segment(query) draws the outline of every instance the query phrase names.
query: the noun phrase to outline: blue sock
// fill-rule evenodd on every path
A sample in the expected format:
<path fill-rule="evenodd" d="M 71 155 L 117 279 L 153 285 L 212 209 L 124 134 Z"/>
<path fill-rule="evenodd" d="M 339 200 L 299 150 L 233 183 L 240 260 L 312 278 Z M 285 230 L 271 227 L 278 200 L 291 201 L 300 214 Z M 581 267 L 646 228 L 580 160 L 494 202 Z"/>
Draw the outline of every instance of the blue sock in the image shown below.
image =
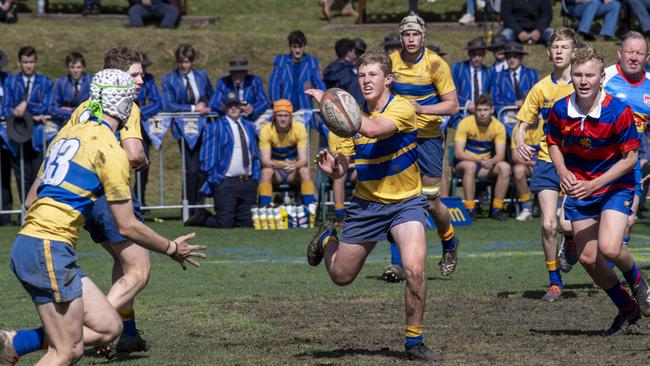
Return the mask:
<path fill-rule="evenodd" d="M 18 356 L 22 356 L 29 353 L 42 349 L 44 341 L 44 331 L 42 327 L 28 330 L 18 330 L 13 340 L 13 345 L 16 352 Z"/>
<path fill-rule="evenodd" d="M 633 261 L 633 265 L 632 267 L 629 271 L 623 272 L 623 274 L 625 278 L 628 285 L 631 286 L 636 285 L 640 279 L 640 272 L 637 265 Z"/>
<path fill-rule="evenodd" d="M 550 284 L 552 285 L 556 285 L 561 288 L 563 288 L 563 285 L 561 277 L 560 270 L 558 269 L 553 271 L 548 270 L 549 274 Z"/>
<path fill-rule="evenodd" d="M 631 298 L 626 290 L 622 286 L 618 280 L 612 288 L 604 290 L 621 313 L 627 313 L 633 310 L 636 304 Z"/>
<path fill-rule="evenodd" d="M 451 251 L 455 249 L 456 247 L 457 241 L 455 235 L 449 240 L 441 240 L 442 248 L 445 251 Z"/>
<path fill-rule="evenodd" d="M 391 264 L 402 266 L 402 262 L 400 253 L 398 248 L 397 245 L 391 242 L 390 244 L 391 254 Z"/>
<path fill-rule="evenodd" d="M 123 321 L 123 334 L 125 334 L 128 336 L 133 337 L 137 335 L 136 324 L 136 323 L 135 319 L 129 319 Z"/>
<path fill-rule="evenodd" d="M 405 347 L 407 350 L 416 345 L 423 342 L 423 337 L 421 334 L 420 336 L 414 337 L 406 337 L 405 343 Z"/>
<path fill-rule="evenodd" d="M 629 236 L 625 236 L 623 239 L 623 245 L 628 245 L 629 241 L 630 241 L 630 237 Z"/>
<path fill-rule="evenodd" d="M 345 209 L 335 209 L 335 215 L 338 216 L 344 216 L 345 214 Z"/>

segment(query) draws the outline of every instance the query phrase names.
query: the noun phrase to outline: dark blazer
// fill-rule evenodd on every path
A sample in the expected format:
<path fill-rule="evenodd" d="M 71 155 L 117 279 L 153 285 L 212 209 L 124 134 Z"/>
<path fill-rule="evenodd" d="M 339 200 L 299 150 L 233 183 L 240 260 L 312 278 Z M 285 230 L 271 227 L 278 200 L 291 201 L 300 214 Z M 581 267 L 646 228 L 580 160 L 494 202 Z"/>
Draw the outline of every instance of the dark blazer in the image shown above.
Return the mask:
<path fill-rule="evenodd" d="M 242 85 L 244 101 L 248 102 L 253 108 L 252 116 L 247 117 L 254 121 L 260 115 L 266 111 L 270 106 L 269 100 L 263 86 L 263 81 L 259 76 L 251 75 L 247 75 Z M 219 79 L 216 84 L 214 95 L 210 104 L 211 110 L 224 115 L 225 111 L 225 107 L 222 102 L 224 96 L 228 94 L 228 92 L 235 92 L 235 85 L 230 75 Z"/>
<path fill-rule="evenodd" d="M 509 28 L 513 30 L 516 35 L 522 31 L 529 31 L 538 30 L 541 34 L 550 24 L 553 17 L 552 4 L 552 0 L 502 0 L 500 14 L 504 24 L 504 28 Z"/>

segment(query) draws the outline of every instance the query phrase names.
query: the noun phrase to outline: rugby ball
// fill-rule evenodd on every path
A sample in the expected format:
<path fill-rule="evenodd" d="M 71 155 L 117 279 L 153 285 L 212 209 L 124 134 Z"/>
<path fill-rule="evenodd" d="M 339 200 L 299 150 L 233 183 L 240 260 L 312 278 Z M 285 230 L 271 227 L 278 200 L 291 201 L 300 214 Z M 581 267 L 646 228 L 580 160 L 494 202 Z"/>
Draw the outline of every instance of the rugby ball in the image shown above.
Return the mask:
<path fill-rule="evenodd" d="M 320 104 L 320 110 L 326 126 L 330 131 L 340 137 L 351 137 L 357 134 L 361 125 L 361 115 L 359 105 L 351 94 L 339 88 L 331 88 L 324 92 Z"/>

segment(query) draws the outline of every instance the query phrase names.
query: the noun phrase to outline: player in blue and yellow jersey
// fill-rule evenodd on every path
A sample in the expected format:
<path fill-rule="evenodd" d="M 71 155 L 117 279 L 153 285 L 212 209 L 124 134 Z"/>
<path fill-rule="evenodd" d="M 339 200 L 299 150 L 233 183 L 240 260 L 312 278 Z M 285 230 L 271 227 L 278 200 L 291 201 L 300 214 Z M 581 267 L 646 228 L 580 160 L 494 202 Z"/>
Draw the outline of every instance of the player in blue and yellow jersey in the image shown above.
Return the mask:
<path fill-rule="evenodd" d="M 605 69 L 604 89 L 630 106 L 634 114 L 634 118 L 640 142 L 639 155 L 635 169 L 636 192 L 632 208 L 632 213 L 628 220 L 628 224 L 623 241 L 626 246 L 629 242 L 631 230 L 636 220 L 636 216 L 640 203 L 640 199 L 645 197 L 641 180 L 642 171 L 647 168 L 648 161 L 650 157 L 650 147 L 648 142 L 647 125 L 650 115 L 650 74 L 643 69 L 648 56 L 648 46 L 645 37 L 638 32 L 632 31 L 625 35 L 618 51 L 618 63 L 610 66 Z"/>
<path fill-rule="evenodd" d="M 107 69 L 96 74 L 91 85 L 91 112 L 84 114 L 85 123 L 79 123 L 60 132 L 49 147 L 41 171 L 42 181 L 37 190 L 37 197 L 27 213 L 24 224 L 13 245 L 10 264 L 13 271 L 34 302 L 44 327 L 36 329 L 0 332 L 0 360 L 4 366 L 15 364 L 20 356 L 42 348 L 47 338 L 47 351 L 36 365 L 71 365 L 83 356 L 83 345 L 100 345 L 108 343 L 121 334 L 122 326 L 119 315 L 105 296 L 81 270 L 76 262 L 75 249 L 79 231 L 92 210 L 94 201 L 104 195 L 109 202 L 121 233 L 133 241 L 151 250 L 168 255 L 185 267 L 185 263 L 199 265 L 192 257 L 202 257 L 206 255 L 195 252 L 206 248 L 186 243 L 194 234 L 185 235 L 171 241 L 162 237 L 137 220 L 134 215 L 131 199 L 129 162 L 115 135 L 116 131 L 122 128 L 130 112 L 134 94 L 133 78 L 121 70 Z"/>
<path fill-rule="evenodd" d="M 316 267 L 324 257 L 327 270 L 333 282 L 341 286 L 348 285 L 356 278 L 368 256 L 378 241 L 392 238 L 399 247 L 406 275 L 405 303 L 406 309 L 406 339 L 405 348 L 409 357 L 427 360 L 437 360 L 441 355 L 430 350 L 423 342 L 423 317 L 426 294 L 425 264 L 427 249 L 424 229 L 426 198 L 420 194 L 422 187 L 417 159 L 417 126 L 415 110 L 407 99 L 392 94 L 389 89 L 392 79 L 390 59 L 386 55 L 377 53 L 367 53 L 362 55 L 357 63 L 359 82 L 366 101 L 362 107 L 362 120 L 359 133 L 353 137 L 342 139 L 337 153 L 326 151 L 320 153 L 315 162 L 322 171 L 333 179 L 347 175 L 349 158 L 354 159 L 358 176 L 354 195 L 347 209 L 340 242 L 332 225 L 323 225 L 307 248 L 308 263 Z M 306 92 L 320 102 L 323 91 L 311 89 Z"/>
<path fill-rule="evenodd" d="M 538 154 L 540 149 L 540 142 L 544 135 L 543 128 L 543 124 L 537 118 L 536 121 L 531 127 L 526 129 L 524 143 L 533 149 L 533 153 L 530 160 L 525 161 L 520 158 L 518 154 L 513 154 L 513 173 L 515 189 L 518 195 L 521 211 L 515 220 L 520 221 L 532 220 L 532 215 L 533 198 L 530 192 L 527 179 L 532 176 L 532 172 L 536 163 Z M 516 145 L 514 139 L 511 139 L 511 147 L 512 151 L 516 151 Z M 514 128 L 519 128 L 516 124 Z"/>
<path fill-rule="evenodd" d="M 303 204 L 308 205 L 314 203 L 314 186 L 307 162 L 307 131 L 304 124 L 292 121 L 293 106 L 289 100 L 281 99 L 273 103 L 273 121 L 261 128 L 259 135 L 259 145 L 261 157 L 262 171 L 259 186 L 260 205 L 264 206 L 272 204 L 273 183 L 293 183 L 299 180 Z"/>
<path fill-rule="evenodd" d="M 444 140 L 440 126 L 443 120 L 440 116 L 458 113 L 458 100 L 449 65 L 437 54 L 425 47 L 424 41 L 426 32 L 425 22 L 415 14 L 404 18 L 400 24 L 401 41 L 403 46 L 402 50 L 393 52 L 390 56 L 393 66 L 392 70 L 394 79 L 392 86 L 395 93 L 409 100 L 416 110 L 418 133 L 417 149 L 418 161 L 422 176 L 423 192 L 428 198 L 428 212 L 432 215 L 442 242 L 443 253 L 439 266 L 441 274 L 447 276 L 455 270 L 457 263 L 457 247 L 458 243 L 447 207 L 439 199 L 439 186 L 443 172 Z M 390 281 L 392 272 L 399 269 L 398 251 L 395 246 L 392 246 L 393 257 L 391 265 L 386 268 L 384 277 Z"/>
<path fill-rule="evenodd" d="M 547 141 L 552 160 L 560 177 L 562 188 L 568 197 L 565 204 L 565 216 L 571 223 L 575 235 L 576 247 L 580 262 L 596 284 L 606 292 L 618 309 L 618 314 L 605 335 L 622 334 L 643 315 L 650 316 L 650 290 L 647 280 L 634 261 L 628 247 L 622 244 L 635 191 L 635 181 L 633 171 L 638 156 L 639 140 L 634 121 L 632 109 L 620 100 L 602 90 L 604 72 L 602 55 L 589 45 L 576 51 L 572 58 L 571 75 L 575 92 L 557 101 L 553 106 L 548 116 Z M 634 295 L 634 300 L 619 281 L 614 270 L 607 265 L 607 261 L 613 262 L 623 274 Z"/>
<path fill-rule="evenodd" d="M 455 168 L 455 174 L 462 178 L 462 182 L 465 199 L 465 205 L 471 216 L 475 216 L 474 197 L 477 177 L 492 177 L 496 179 L 492 209 L 490 215 L 493 219 L 501 221 L 506 220 L 502 213 L 503 201 L 508 190 L 510 182 L 511 170 L 510 164 L 505 160 L 506 154 L 506 130 L 504 125 L 493 116 L 494 108 L 490 95 L 481 95 L 476 98 L 474 115 L 468 116 L 459 122 L 454 138 Z"/>
<path fill-rule="evenodd" d="M 545 262 L 549 275 L 550 285 L 542 300 L 552 302 L 560 299 L 563 286 L 560 271 L 560 263 L 558 259 L 558 248 L 556 239 L 558 198 L 561 189 L 559 178 L 548 153 L 548 149 L 544 136 L 540 141 L 540 150 L 536 150 L 530 145 L 525 143 L 525 135 L 527 130 L 533 128 L 538 118 L 546 133 L 545 121 L 554 102 L 574 92 L 570 77 L 570 57 L 576 46 L 575 32 L 571 29 L 564 27 L 560 27 L 554 31 L 547 51 L 550 59 L 554 65 L 554 71 L 536 84 L 530 91 L 516 117 L 519 122 L 513 132 L 513 138 L 517 147 L 513 154 L 519 161 L 528 162 L 537 154 L 537 161 L 533 169 L 530 189 L 537 197 L 540 207 L 542 218 L 542 244 L 545 256 Z M 570 248 L 573 244 L 570 226 L 566 220 L 560 220 L 561 227 L 564 234 L 563 242 Z M 571 267 L 562 269 L 568 271 Z"/>

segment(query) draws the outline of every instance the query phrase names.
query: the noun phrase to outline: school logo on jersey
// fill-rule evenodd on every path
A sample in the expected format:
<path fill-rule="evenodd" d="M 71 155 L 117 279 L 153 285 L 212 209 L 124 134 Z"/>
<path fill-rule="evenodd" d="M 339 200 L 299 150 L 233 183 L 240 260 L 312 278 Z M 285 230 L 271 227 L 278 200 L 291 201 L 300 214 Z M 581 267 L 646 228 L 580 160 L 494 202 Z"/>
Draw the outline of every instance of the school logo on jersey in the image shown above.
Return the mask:
<path fill-rule="evenodd" d="M 591 140 L 587 137 L 583 137 L 585 138 L 580 139 L 578 143 L 580 143 L 578 144 L 586 149 L 591 149 Z"/>
<path fill-rule="evenodd" d="M 646 94 L 645 95 L 644 93 L 643 98 L 644 105 L 649 106 L 650 106 L 650 95 Z"/>
<path fill-rule="evenodd" d="M 629 207 L 631 203 L 630 201 L 624 201 L 624 205 L 625 207 Z"/>

